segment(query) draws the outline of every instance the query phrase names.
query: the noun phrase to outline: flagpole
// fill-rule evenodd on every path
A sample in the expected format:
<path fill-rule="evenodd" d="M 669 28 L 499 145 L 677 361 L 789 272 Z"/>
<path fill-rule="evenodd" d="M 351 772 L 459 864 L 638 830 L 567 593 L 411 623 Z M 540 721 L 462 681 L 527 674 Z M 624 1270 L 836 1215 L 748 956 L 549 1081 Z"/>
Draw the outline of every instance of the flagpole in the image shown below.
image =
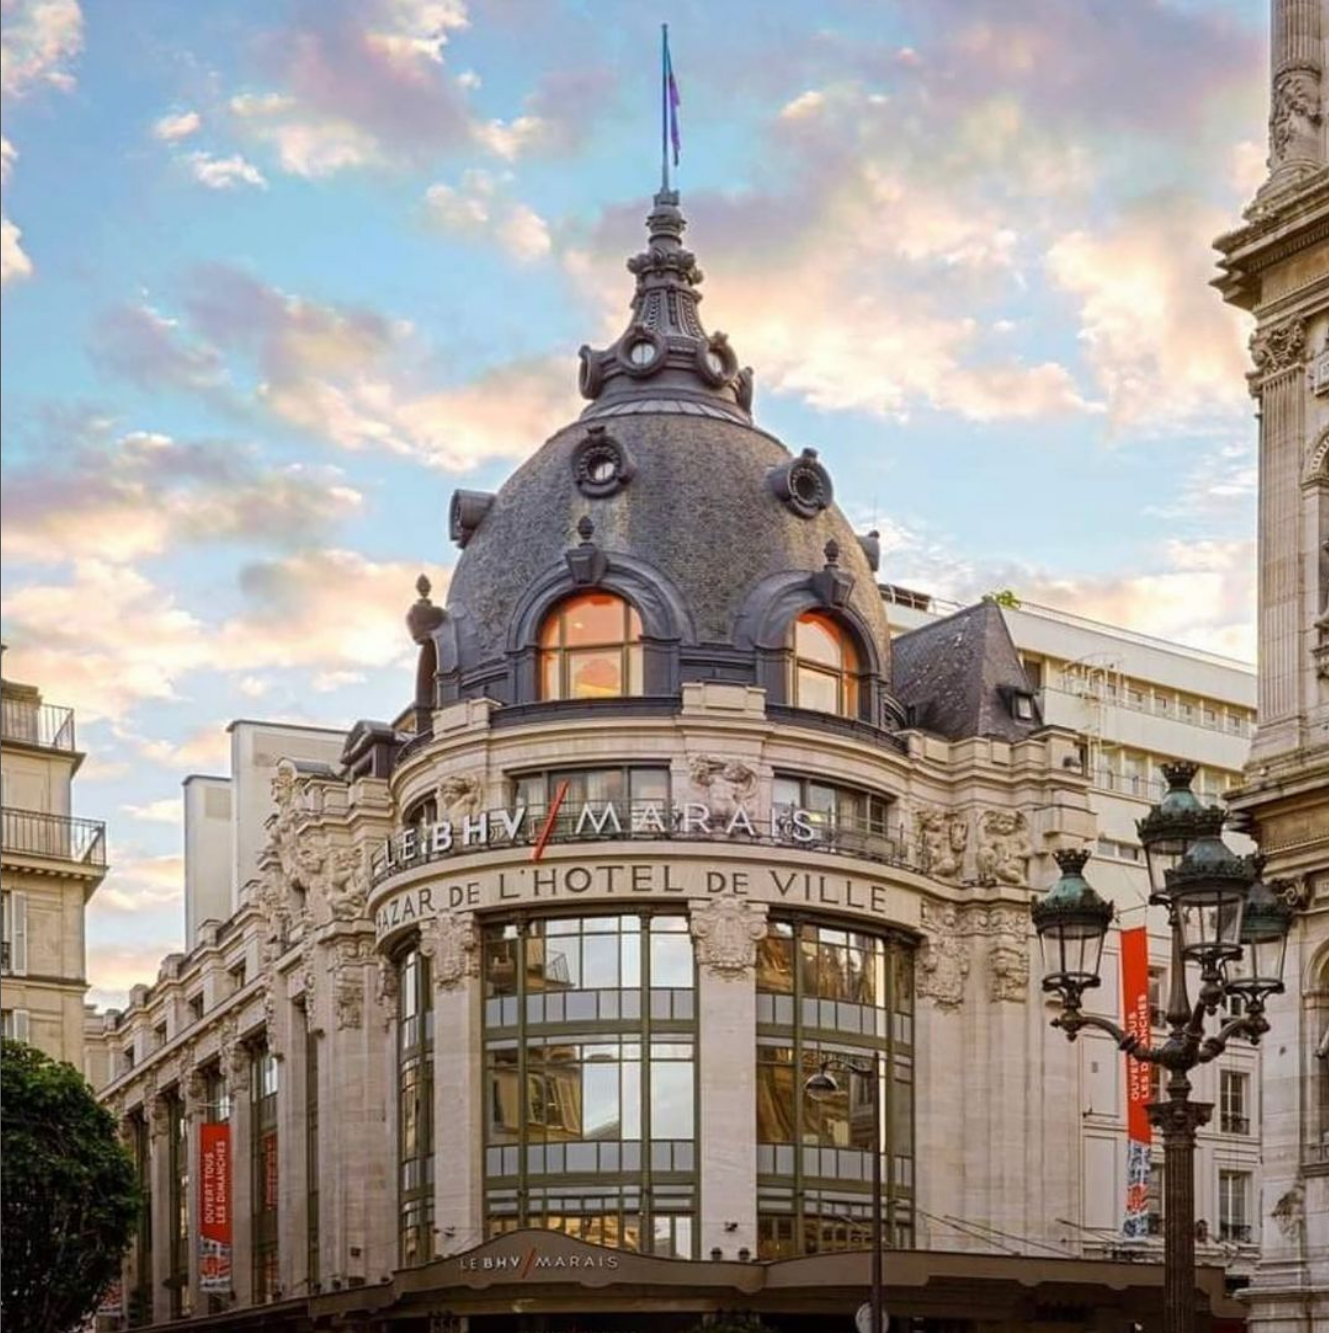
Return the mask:
<path fill-rule="evenodd" d="M 668 153 L 668 128 L 669 106 L 668 71 L 668 23 L 662 23 L 661 70 L 661 139 L 662 191 L 667 193 L 670 187 Z"/>

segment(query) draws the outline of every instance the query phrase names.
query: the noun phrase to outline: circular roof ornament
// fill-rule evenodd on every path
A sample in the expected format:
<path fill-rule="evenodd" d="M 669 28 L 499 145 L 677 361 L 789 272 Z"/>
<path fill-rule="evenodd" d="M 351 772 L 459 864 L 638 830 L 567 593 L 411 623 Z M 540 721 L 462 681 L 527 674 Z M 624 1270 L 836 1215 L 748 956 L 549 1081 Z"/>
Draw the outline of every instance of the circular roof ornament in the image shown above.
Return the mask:
<path fill-rule="evenodd" d="M 834 493 L 831 478 L 825 467 L 819 462 L 816 449 L 803 449 L 801 455 L 767 473 L 768 484 L 775 495 L 794 513 L 801 518 L 810 519 L 831 505 Z"/>
<path fill-rule="evenodd" d="M 711 387 L 717 388 L 731 381 L 738 372 L 737 358 L 728 343 L 726 335 L 717 332 L 707 342 L 699 344 L 696 353 L 696 368 L 702 379 Z"/>
<path fill-rule="evenodd" d="M 570 460 L 575 482 L 581 493 L 591 498 L 605 498 L 625 487 L 635 473 L 635 466 L 626 450 L 618 440 L 609 434 L 605 426 L 591 426 L 585 438 L 575 447 Z"/>
<path fill-rule="evenodd" d="M 653 373 L 663 365 L 667 350 L 667 342 L 658 332 L 641 325 L 636 325 L 626 333 L 617 348 L 617 357 L 620 367 L 633 377 L 644 377 Z"/>

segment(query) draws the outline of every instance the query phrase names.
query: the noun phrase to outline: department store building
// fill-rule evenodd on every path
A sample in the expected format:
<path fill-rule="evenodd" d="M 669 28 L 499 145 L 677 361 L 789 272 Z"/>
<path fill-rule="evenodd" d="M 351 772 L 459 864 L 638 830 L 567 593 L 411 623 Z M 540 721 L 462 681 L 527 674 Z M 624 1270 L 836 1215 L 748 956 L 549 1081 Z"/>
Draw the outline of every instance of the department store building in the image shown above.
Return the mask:
<path fill-rule="evenodd" d="M 1085 1069 L 1041 993 L 1027 906 L 1057 875 L 1051 853 L 1095 840 L 1090 774 L 1077 731 L 1047 721 L 998 607 L 986 602 L 894 640 L 879 585 L 877 535 L 855 533 L 834 502 L 833 459 L 785 445 L 753 422 L 753 374 L 698 315 L 700 277 L 676 194 L 660 193 L 649 218 L 628 328 L 611 347 L 581 350 L 582 417 L 555 432 L 496 493 L 457 492 L 450 535 L 461 550 L 443 606 L 423 578 L 405 618 L 420 664 L 384 723 L 359 722 L 347 734 L 234 723 L 232 776 L 186 784 L 190 945 L 98 1032 L 116 1071 L 102 1094 L 124 1125 L 148 1200 L 125 1265 L 124 1323 L 272 1329 L 685 1330 L 719 1310 L 753 1310 L 781 1331 L 848 1327 L 868 1285 L 872 1146 L 882 1143 L 891 1326 L 938 1332 L 1155 1328 L 1162 1271 L 1148 1250 L 1112 1252 L 1085 1234 Z M 1216 1264 L 1198 1273 L 1205 1319 L 1233 1311 Z M 806 1092 L 824 1062 L 858 1064 L 827 1099 Z"/>

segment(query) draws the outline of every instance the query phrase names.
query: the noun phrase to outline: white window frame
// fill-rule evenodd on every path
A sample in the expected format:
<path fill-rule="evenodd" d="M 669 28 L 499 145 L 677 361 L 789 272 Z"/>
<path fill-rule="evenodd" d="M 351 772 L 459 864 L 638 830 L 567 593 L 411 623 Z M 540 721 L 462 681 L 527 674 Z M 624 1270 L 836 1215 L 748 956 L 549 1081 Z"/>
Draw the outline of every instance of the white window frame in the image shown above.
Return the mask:
<path fill-rule="evenodd" d="M 9 946 L 9 964 L 5 971 L 7 975 L 26 976 L 28 963 L 27 948 L 28 933 L 27 916 L 27 893 L 5 890 L 3 894 L 3 939 Z"/>

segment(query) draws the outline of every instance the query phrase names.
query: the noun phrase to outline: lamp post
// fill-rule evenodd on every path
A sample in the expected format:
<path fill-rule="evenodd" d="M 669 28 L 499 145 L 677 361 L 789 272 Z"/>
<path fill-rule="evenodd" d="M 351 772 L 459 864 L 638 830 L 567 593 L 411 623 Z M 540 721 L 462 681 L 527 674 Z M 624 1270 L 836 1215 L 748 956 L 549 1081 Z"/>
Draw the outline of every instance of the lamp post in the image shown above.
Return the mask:
<path fill-rule="evenodd" d="M 1061 995 L 1062 1013 L 1053 1021 L 1073 1042 L 1084 1027 L 1106 1032 L 1129 1057 L 1167 1069 L 1166 1098 L 1148 1105 L 1149 1122 L 1162 1132 L 1164 1147 L 1164 1327 L 1167 1333 L 1193 1333 L 1195 1322 L 1194 1146 L 1196 1130 L 1209 1121 L 1212 1105 L 1190 1101 L 1190 1070 L 1219 1056 L 1238 1035 L 1255 1045 L 1270 1026 L 1263 1013 L 1267 997 L 1283 992 L 1283 962 L 1292 913 L 1259 878 L 1263 859 L 1238 857 L 1222 843 L 1223 809 L 1201 806 L 1190 789 L 1194 764 L 1164 765 L 1169 790 L 1137 826 L 1151 877 L 1150 904 L 1166 907 L 1172 943 L 1166 1039 L 1159 1045 L 1147 1044 L 1107 1019 L 1081 1011 L 1084 992 L 1099 985 L 1102 948 L 1114 910 L 1082 877 L 1087 851 L 1054 852 L 1062 877 L 1031 910 L 1044 960 L 1043 990 Z M 1206 1036 L 1206 1023 L 1226 996 L 1241 997 L 1245 1011 Z M 1199 967 L 1200 983 L 1196 1002 L 1189 1000 L 1185 971 L 1188 961 Z"/>
<path fill-rule="evenodd" d="M 884 1238 L 882 1160 L 881 1087 L 879 1057 L 875 1055 L 869 1060 L 858 1060 L 838 1054 L 821 1058 L 819 1070 L 805 1081 L 805 1092 L 814 1099 L 825 1099 L 838 1093 L 839 1086 L 830 1071 L 834 1069 L 869 1079 L 871 1089 L 871 1109 L 873 1130 L 871 1160 L 872 1220 L 872 1243 L 870 1289 L 871 1333 L 881 1333 L 883 1321 L 883 1260 Z"/>

